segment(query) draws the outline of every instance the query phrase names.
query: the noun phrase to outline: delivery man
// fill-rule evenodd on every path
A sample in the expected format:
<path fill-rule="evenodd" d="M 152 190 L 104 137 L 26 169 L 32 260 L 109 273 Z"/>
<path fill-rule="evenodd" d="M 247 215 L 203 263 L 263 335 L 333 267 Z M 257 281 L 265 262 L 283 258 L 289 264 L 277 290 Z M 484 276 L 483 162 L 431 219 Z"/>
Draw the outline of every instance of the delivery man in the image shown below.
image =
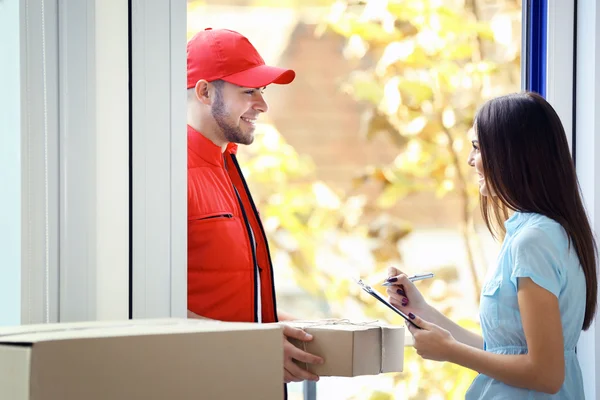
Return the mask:
<path fill-rule="evenodd" d="M 290 84 L 295 78 L 295 71 L 265 65 L 263 59 L 247 38 L 231 30 L 207 28 L 194 36 L 187 44 L 187 82 L 188 94 L 187 109 L 188 161 L 188 317 L 243 322 L 273 323 L 290 319 L 277 310 L 273 272 L 267 240 L 258 212 L 236 158 L 237 144 L 248 145 L 253 142 L 257 118 L 269 109 L 262 92 L 270 84 Z M 323 359 L 292 346 L 287 337 L 307 341 L 313 338 L 302 330 L 284 325 L 284 379 L 286 383 L 307 380 L 317 381 L 319 377 L 294 364 L 294 359 L 302 363 L 321 364 Z"/>

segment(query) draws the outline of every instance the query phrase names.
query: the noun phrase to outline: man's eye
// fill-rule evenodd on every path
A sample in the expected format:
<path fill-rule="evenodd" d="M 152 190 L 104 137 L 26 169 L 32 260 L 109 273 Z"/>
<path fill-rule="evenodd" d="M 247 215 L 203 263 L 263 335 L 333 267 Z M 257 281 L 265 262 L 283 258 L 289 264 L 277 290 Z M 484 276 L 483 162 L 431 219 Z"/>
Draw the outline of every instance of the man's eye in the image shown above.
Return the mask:
<path fill-rule="evenodd" d="M 250 95 L 254 93 L 254 90 L 249 90 L 245 91 L 246 94 L 250 94 Z"/>

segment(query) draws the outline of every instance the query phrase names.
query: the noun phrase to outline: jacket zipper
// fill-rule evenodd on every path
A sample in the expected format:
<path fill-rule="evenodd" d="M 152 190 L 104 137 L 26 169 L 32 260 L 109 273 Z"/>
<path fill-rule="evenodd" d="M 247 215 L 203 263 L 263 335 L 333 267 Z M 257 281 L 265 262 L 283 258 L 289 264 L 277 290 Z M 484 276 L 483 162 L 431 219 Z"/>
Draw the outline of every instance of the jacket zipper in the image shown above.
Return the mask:
<path fill-rule="evenodd" d="M 276 296 L 274 282 L 274 273 L 270 253 L 268 242 L 262 223 L 246 182 L 236 158 L 235 155 L 231 154 L 231 158 L 241 180 L 253 211 L 260 229 L 259 229 L 265 245 L 268 259 L 270 272 L 271 276 L 271 286 L 273 306 L 274 317 L 274 321 L 278 323 L 277 311 Z M 244 213 L 245 219 L 246 217 Z"/>
<path fill-rule="evenodd" d="M 196 220 L 207 220 L 219 218 L 225 218 L 229 219 L 233 218 L 233 214 L 228 213 L 224 213 L 224 214 L 215 215 L 206 217 L 196 218 Z"/>
<path fill-rule="evenodd" d="M 252 239 L 251 227 L 245 210 L 243 204 L 242 200 L 234 184 L 229 176 L 232 187 L 238 201 L 239 206 L 241 210 L 247 233 L 250 244 L 253 262 L 253 274 L 254 278 L 253 282 L 254 294 L 254 322 L 258 322 L 258 292 L 257 288 L 258 276 L 258 264 L 256 250 L 256 238 Z M 227 170 L 227 165 L 225 156 L 223 160 L 225 169 Z"/>

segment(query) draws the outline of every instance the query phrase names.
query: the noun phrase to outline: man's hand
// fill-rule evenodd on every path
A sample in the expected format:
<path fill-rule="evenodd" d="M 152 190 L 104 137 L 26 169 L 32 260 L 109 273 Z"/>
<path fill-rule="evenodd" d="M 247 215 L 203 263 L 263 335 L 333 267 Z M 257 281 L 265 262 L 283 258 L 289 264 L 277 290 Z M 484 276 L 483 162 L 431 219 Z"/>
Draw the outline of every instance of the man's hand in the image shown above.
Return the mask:
<path fill-rule="evenodd" d="M 319 381 L 319 376 L 309 372 L 295 364 L 293 360 L 297 360 L 303 363 L 316 364 L 323 364 L 324 360 L 320 357 L 308 353 L 296 347 L 288 341 L 288 338 L 292 338 L 307 342 L 312 340 L 312 335 L 309 334 L 300 329 L 291 327 L 284 324 L 281 324 L 284 328 L 284 379 L 285 383 L 298 382 L 305 380 Z"/>

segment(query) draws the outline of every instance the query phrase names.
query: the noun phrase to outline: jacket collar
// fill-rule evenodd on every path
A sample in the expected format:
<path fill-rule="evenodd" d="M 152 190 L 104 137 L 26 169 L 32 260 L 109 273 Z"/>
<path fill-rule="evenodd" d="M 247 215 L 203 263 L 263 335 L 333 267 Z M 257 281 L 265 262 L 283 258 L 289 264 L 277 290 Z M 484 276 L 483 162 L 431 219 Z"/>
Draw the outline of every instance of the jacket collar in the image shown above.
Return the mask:
<path fill-rule="evenodd" d="M 218 166 L 223 166 L 223 153 L 221 148 L 205 137 L 205 136 L 188 125 L 187 127 L 188 139 L 188 149 L 206 162 Z M 225 153 L 230 154 L 236 154 L 237 152 L 238 145 L 234 143 L 228 143 Z"/>

